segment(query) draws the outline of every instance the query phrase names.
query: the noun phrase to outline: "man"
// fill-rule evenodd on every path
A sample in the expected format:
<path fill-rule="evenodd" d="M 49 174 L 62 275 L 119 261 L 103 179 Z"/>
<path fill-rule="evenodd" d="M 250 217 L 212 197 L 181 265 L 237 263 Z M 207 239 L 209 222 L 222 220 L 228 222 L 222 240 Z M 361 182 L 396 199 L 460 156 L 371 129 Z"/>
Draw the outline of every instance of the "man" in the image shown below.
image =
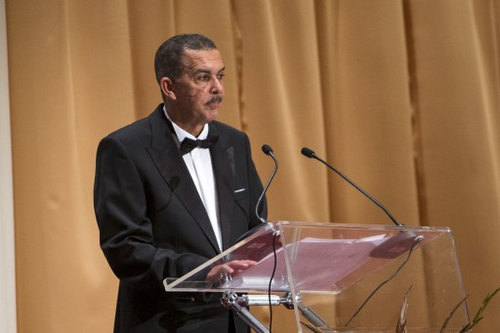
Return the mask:
<path fill-rule="evenodd" d="M 212 41 L 202 35 L 190 34 L 174 36 L 160 46 L 155 57 L 155 71 L 164 101 L 151 115 L 109 135 L 100 142 L 98 149 L 94 196 L 95 211 L 100 231 L 101 247 L 112 269 L 120 280 L 114 332 L 247 332 L 248 328 L 241 319 L 220 305 L 220 294 L 189 294 L 165 293 L 161 282 L 167 277 L 180 277 L 232 245 L 244 233 L 260 223 L 254 209 L 262 186 L 251 158 L 249 140 L 244 133 L 214 120 L 224 96 L 223 78 L 225 67 L 220 54 Z M 239 261 L 226 264 L 223 269 L 230 273 L 247 268 L 252 262 Z M 220 267 L 216 267 L 202 277 L 209 280 L 218 275 Z M 191 140 L 203 140 L 200 144 Z"/>

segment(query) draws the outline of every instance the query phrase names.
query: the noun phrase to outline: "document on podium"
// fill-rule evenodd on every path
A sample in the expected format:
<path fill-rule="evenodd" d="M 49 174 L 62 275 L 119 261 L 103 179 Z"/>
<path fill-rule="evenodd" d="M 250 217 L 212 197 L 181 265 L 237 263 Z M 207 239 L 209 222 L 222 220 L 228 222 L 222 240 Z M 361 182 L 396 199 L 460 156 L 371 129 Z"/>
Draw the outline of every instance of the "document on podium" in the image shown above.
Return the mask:
<path fill-rule="evenodd" d="M 267 290 L 273 269 L 276 260 L 276 268 L 271 287 L 272 291 L 289 291 L 289 285 L 284 252 L 286 251 L 288 262 L 294 281 L 295 289 L 312 292 L 317 291 L 340 291 L 336 284 L 358 269 L 372 258 L 369 254 L 387 239 L 385 233 L 373 236 L 357 239 L 336 239 L 307 237 L 278 249 L 275 256 L 272 250 L 255 265 L 240 273 L 234 275 L 220 287 L 237 289 L 241 287 Z"/>

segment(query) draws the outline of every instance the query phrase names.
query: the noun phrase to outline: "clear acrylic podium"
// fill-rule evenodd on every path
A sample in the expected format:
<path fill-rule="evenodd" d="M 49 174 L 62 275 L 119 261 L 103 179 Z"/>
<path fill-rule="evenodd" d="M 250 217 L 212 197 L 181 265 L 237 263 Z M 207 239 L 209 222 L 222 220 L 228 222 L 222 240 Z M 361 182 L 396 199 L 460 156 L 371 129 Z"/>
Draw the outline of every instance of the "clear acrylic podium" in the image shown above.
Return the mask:
<path fill-rule="evenodd" d="M 236 310 L 253 328 L 257 332 L 266 332 L 266 327 L 254 318 L 244 318 L 252 315 L 247 310 L 246 305 L 285 305 L 295 323 L 297 332 L 397 332 L 396 327 L 406 327 L 406 332 L 458 332 L 470 320 L 452 234 L 450 229 L 445 227 L 407 227 L 326 223 L 277 222 L 267 224 L 222 253 L 180 278 L 165 278 L 164 283 L 166 292 L 220 292 L 223 304 Z M 255 264 L 241 273 L 231 275 L 221 274 L 219 280 L 210 282 L 197 280 L 201 273 L 234 260 L 252 260 Z M 274 322 L 273 329 L 279 331 L 280 323 Z M 447 324 L 443 331 L 445 320 Z"/>

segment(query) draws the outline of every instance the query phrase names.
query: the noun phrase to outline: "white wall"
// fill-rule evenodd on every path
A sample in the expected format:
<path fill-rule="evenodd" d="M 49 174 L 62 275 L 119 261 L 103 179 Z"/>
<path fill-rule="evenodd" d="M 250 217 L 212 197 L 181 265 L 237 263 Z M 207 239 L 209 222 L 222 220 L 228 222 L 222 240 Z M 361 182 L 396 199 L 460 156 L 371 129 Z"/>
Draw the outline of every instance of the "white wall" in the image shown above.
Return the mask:
<path fill-rule="evenodd" d="M 5 0 L 0 0 L 0 332 L 13 333 L 17 331 L 16 318 L 16 300 L 15 275 L 13 199 L 11 144 L 10 117 L 8 78 L 7 47 L 7 38 L 5 8 Z"/>

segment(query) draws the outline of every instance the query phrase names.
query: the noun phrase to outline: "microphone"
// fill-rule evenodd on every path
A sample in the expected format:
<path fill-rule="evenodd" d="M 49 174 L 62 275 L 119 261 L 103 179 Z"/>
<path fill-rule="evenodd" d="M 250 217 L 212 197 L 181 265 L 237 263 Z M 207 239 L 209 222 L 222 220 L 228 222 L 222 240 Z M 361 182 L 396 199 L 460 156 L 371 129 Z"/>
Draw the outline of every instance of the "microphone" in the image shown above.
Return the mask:
<path fill-rule="evenodd" d="M 417 235 L 410 231 L 400 231 L 400 232 L 389 238 L 370 252 L 370 256 L 377 258 L 396 258 L 423 240 L 423 235 Z M 386 214 L 396 226 L 403 227 L 404 225 L 398 222 L 390 212 L 379 202 L 339 171 L 316 155 L 314 151 L 304 146 L 301 151 L 304 156 L 315 159 L 321 162 L 340 176 L 385 212 Z"/>
<path fill-rule="evenodd" d="M 262 200 L 268 189 L 278 169 L 278 162 L 273 152 L 273 150 L 269 145 L 265 144 L 262 147 L 262 151 L 273 159 L 274 164 L 274 168 L 271 175 L 268 180 L 262 192 L 257 201 L 257 203 L 255 209 L 255 214 L 264 225 L 267 221 L 265 219 L 260 216 L 259 211 L 260 205 L 261 207 Z"/>
<path fill-rule="evenodd" d="M 360 187 L 357 185 L 341 172 L 336 169 L 325 161 L 317 156 L 314 151 L 306 147 L 301 148 L 301 153 L 306 157 L 315 159 L 319 161 L 325 165 L 330 169 L 336 173 L 355 188 L 375 204 L 381 209 L 383 210 L 385 214 L 389 217 L 394 224 L 398 226 L 403 226 L 403 224 L 399 223 L 393 216 L 380 202 L 375 199 Z"/>
<path fill-rule="evenodd" d="M 269 145 L 265 144 L 261 147 L 261 148 L 263 152 L 267 155 L 269 155 L 273 154 L 273 150 Z"/>
<path fill-rule="evenodd" d="M 261 206 L 263 198 L 267 191 L 277 171 L 278 167 L 278 163 L 272 149 L 269 145 L 265 144 L 262 147 L 262 151 L 273 159 L 274 163 L 274 168 L 270 177 L 269 178 L 258 199 L 255 208 L 255 213 L 257 217 L 262 223 L 256 226 L 249 230 L 238 238 L 236 242 L 237 243 L 255 233 L 258 231 L 267 227 L 272 227 L 259 213 L 259 209 Z"/>

